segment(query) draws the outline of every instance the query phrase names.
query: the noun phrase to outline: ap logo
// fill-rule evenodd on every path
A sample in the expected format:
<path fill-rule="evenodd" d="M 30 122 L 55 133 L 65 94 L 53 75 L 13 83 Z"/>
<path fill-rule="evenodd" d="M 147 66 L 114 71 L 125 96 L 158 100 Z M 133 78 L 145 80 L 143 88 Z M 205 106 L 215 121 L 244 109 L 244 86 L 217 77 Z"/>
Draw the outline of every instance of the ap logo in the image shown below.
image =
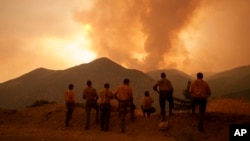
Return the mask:
<path fill-rule="evenodd" d="M 247 129 L 236 129 L 234 135 L 235 136 L 243 136 L 247 133 Z"/>
<path fill-rule="evenodd" d="M 249 133 L 250 131 L 250 124 L 232 124 L 234 125 L 230 125 L 230 141 L 249 141 L 250 137 Z"/>

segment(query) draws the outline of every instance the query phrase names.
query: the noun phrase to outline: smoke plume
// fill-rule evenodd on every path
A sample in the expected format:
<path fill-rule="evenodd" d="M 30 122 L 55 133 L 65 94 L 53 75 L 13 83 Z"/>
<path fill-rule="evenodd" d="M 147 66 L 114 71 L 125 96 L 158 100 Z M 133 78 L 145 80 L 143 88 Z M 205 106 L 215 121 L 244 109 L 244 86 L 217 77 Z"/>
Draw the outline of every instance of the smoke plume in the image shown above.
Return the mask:
<path fill-rule="evenodd" d="M 148 71 L 162 68 L 177 67 L 181 63 L 187 63 L 189 59 L 185 48 L 180 41 L 178 35 L 190 22 L 197 9 L 199 8 L 200 0 L 118 0 L 96 0 L 91 9 L 87 10 L 77 11 L 75 14 L 75 19 L 83 25 L 83 27 L 89 26 L 88 31 L 88 36 L 92 42 L 92 49 L 100 56 L 106 56 L 130 68 L 138 68 L 141 70 Z"/>

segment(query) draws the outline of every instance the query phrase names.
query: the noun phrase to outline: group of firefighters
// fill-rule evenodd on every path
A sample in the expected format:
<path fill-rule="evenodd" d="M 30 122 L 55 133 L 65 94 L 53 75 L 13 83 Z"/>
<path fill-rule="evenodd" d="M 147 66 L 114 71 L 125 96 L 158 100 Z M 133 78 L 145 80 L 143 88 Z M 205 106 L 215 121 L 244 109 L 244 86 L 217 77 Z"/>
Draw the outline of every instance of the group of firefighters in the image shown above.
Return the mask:
<path fill-rule="evenodd" d="M 133 89 L 129 86 L 130 80 L 125 78 L 122 85 L 118 86 L 116 90 L 113 93 L 109 88 L 109 84 L 107 83 L 104 84 L 104 88 L 98 94 L 95 88 L 92 87 L 92 83 L 89 79 L 87 82 L 87 87 L 83 89 L 82 98 L 86 100 L 85 105 L 86 118 L 85 125 L 85 129 L 88 130 L 90 125 L 90 117 L 92 108 L 96 110 L 96 115 L 95 119 L 96 123 L 100 122 L 100 126 L 102 131 L 109 131 L 109 122 L 110 118 L 111 108 L 110 99 L 116 99 L 119 103 L 119 114 L 121 125 L 121 132 L 124 133 L 125 131 L 125 122 L 127 110 L 129 107 L 130 111 L 130 117 L 133 121 L 135 118 L 135 113 L 134 115 L 135 106 L 133 102 Z M 197 75 L 197 79 L 192 82 L 189 89 L 192 99 L 192 113 L 195 113 L 195 109 L 196 105 L 199 105 L 199 119 L 198 130 L 204 132 L 203 122 L 204 116 L 206 110 L 207 98 L 211 95 L 211 91 L 209 86 L 207 82 L 203 80 L 203 74 L 199 72 Z M 165 110 L 166 100 L 169 104 L 169 116 L 174 115 L 172 110 L 174 106 L 173 99 L 173 94 L 174 90 L 171 81 L 166 78 L 166 74 L 162 71 L 161 77 L 153 86 L 153 90 L 155 90 L 159 95 L 160 113 L 162 117 L 162 121 L 166 121 L 166 114 Z M 67 110 L 66 114 L 65 125 L 68 126 L 70 122 L 74 108 L 75 102 L 75 96 L 73 91 L 74 85 L 69 83 L 68 89 L 65 93 L 65 99 Z M 141 106 L 144 117 L 150 117 L 151 113 L 155 112 L 155 108 L 152 107 L 153 99 L 150 95 L 148 91 L 145 91 Z M 99 116 L 99 110 L 100 112 L 100 119 Z"/>

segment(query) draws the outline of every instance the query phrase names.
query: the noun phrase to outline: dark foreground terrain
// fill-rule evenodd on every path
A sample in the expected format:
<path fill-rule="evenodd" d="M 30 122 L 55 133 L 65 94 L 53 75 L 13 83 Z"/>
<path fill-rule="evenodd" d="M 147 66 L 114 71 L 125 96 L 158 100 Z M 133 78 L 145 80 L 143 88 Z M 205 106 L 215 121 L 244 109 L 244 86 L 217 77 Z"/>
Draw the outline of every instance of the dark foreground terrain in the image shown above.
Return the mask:
<path fill-rule="evenodd" d="M 248 115 L 234 114 L 209 111 L 206 115 L 205 128 L 205 133 L 202 133 L 197 130 L 197 116 L 187 113 L 175 113 L 174 116 L 168 117 L 169 127 L 167 130 L 163 131 L 159 130 L 159 124 L 161 120 L 159 116 L 158 111 L 149 118 L 144 118 L 140 116 L 139 111 L 137 111 L 137 118 L 134 122 L 127 118 L 127 129 L 125 133 L 120 133 L 120 124 L 117 112 L 112 112 L 110 124 L 110 131 L 106 132 L 100 131 L 99 124 L 94 123 L 94 119 L 89 130 L 84 130 L 85 116 L 84 108 L 76 108 L 73 114 L 73 119 L 70 127 L 65 128 L 64 124 L 65 112 L 66 110 L 64 105 L 58 104 L 48 104 L 40 107 L 29 108 L 17 111 L 0 109 L 0 141 L 67 141 L 96 141 L 100 140 L 105 141 L 115 140 L 126 141 L 130 140 L 137 141 L 150 141 L 155 140 L 159 141 L 163 140 L 174 141 L 229 141 L 229 125 L 231 124 L 250 123 L 250 116 Z"/>

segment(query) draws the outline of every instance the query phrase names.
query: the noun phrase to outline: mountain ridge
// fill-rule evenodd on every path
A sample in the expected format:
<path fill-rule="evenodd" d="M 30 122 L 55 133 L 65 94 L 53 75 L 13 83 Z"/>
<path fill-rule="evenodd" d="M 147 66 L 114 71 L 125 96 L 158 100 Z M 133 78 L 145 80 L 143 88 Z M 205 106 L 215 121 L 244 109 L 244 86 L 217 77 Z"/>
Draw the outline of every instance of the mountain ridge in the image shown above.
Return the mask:
<path fill-rule="evenodd" d="M 176 69 L 165 69 L 153 71 L 147 73 L 134 69 L 128 69 L 105 57 L 102 57 L 91 62 L 72 67 L 62 70 L 52 70 L 44 68 L 38 68 L 16 78 L 0 84 L 0 107 L 14 109 L 24 108 L 34 102 L 34 101 L 43 99 L 63 103 L 63 93 L 67 88 L 69 83 L 73 83 L 75 86 L 74 90 L 76 94 L 77 102 L 83 102 L 81 94 L 83 89 L 86 85 L 86 80 L 92 80 L 94 86 L 98 91 L 103 88 L 103 84 L 107 82 L 110 83 L 110 89 L 115 90 L 118 85 L 122 84 L 123 79 L 127 78 L 131 80 L 131 86 L 134 91 L 137 106 L 140 106 L 141 99 L 147 89 L 153 97 L 157 102 L 158 95 L 153 91 L 152 86 L 160 77 L 160 73 L 164 71 L 167 75 L 167 78 L 171 80 L 175 90 L 174 95 L 175 97 L 184 98 L 183 94 L 183 90 L 186 89 L 187 82 L 195 79 L 196 78 Z M 250 78 L 250 66 L 245 66 L 215 74 L 205 78 L 211 86 L 212 90 L 212 97 L 219 97 L 221 96 L 232 97 L 236 95 L 241 95 L 241 97 L 247 97 L 250 90 L 250 86 L 248 86 Z M 234 81 L 230 81 L 231 74 L 233 75 Z M 153 105 L 158 106 L 156 101 Z M 237 74 L 240 74 L 240 78 Z"/>
<path fill-rule="evenodd" d="M 63 70 L 54 71 L 41 68 L 36 69 L 17 78 L 7 82 L 0 85 L 0 107 L 4 107 L 12 109 L 19 108 L 23 108 L 36 100 L 45 99 L 50 101 L 54 101 L 63 102 L 63 93 L 67 88 L 69 83 L 73 83 L 75 86 L 74 90 L 76 94 L 77 101 L 82 102 L 82 98 L 81 94 L 84 87 L 86 87 L 86 81 L 90 79 L 93 83 L 93 85 L 98 91 L 103 88 L 103 84 L 107 82 L 110 83 L 111 89 L 114 90 L 118 85 L 122 84 L 123 78 L 129 78 L 131 81 L 131 86 L 134 90 L 136 99 L 140 100 L 139 99 L 143 93 L 145 88 L 146 89 L 152 86 L 152 79 L 148 76 L 140 71 L 136 70 L 131 70 L 127 69 L 116 63 L 106 58 L 101 58 L 92 62 L 84 64 Z"/>

